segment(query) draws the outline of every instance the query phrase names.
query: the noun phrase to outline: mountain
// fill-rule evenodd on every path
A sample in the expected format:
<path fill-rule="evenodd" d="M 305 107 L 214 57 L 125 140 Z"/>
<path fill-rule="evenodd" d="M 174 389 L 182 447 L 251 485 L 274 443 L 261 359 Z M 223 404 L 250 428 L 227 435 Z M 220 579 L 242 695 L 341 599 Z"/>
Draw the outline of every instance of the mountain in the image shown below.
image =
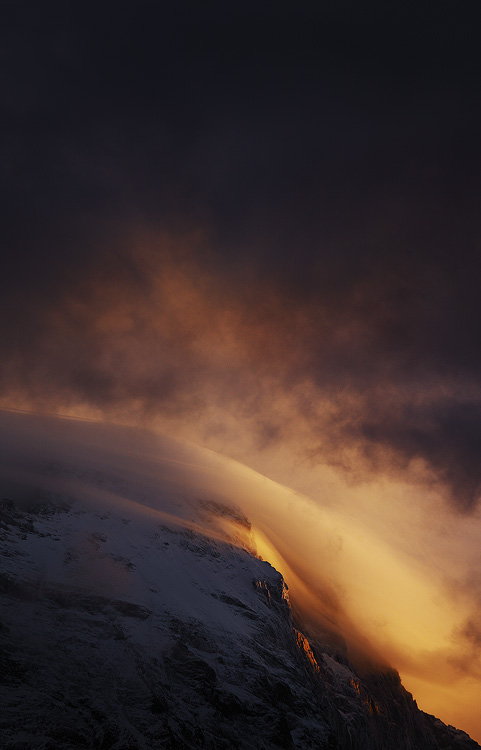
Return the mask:
<path fill-rule="evenodd" d="M 3 750 L 87 748 L 121 750 L 169 748 L 249 749 L 304 748 L 355 750 L 466 750 L 480 747 L 464 733 L 419 710 L 394 670 L 377 665 L 353 666 L 341 641 L 315 640 L 293 616 L 284 579 L 268 562 L 258 559 L 250 545 L 249 520 L 233 505 L 191 492 L 191 463 L 164 446 L 162 460 L 148 449 L 139 431 L 2 414 L 0 486 L 0 745 Z M 109 448 L 101 447 L 108 436 Z"/>

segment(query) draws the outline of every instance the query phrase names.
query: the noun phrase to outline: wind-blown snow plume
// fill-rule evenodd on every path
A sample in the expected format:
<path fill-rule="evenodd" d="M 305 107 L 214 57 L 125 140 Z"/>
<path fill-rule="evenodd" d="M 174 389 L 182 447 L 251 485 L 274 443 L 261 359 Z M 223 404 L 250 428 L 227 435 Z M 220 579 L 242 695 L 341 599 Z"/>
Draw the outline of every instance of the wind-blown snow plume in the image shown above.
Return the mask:
<path fill-rule="evenodd" d="M 481 676 L 477 659 L 469 659 L 468 644 L 474 640 L 465 623 L 472 614 L 471 588 L 453 593 L 442 570 L 433 572 L 432 558 L 423 559 L 424 550 L 390 544 L 345 510 L 316 503 L 238 463 L 213 452 L 148 431 L 103 423 L 4 412 L 0 413 L 1 493 L 22 504 L 43 497 L 79 498 L 93 506 L 123 508 L 153 522 L 185 527 L 253 549 L 281 571 L 288 585 L 293 607 L 306 629 L 334 643 L 339 636 L 346 638 L 351 659 L 366 669 L 386 660 L 399 669 L 408 688 L 412 688 L 422 707 L 439 712 L 445 719 L 476 732 L 476 725 L 469 725 L 468 711 L 481 694 Z M 433 529 L 428 543 L 438 540 L 440 555 L 454 542 Z M 235 513 L 223 514 L 225 507 L 237 509 L 237 522 Z M 459 561 L 458 581 L 466 572 Z"/>

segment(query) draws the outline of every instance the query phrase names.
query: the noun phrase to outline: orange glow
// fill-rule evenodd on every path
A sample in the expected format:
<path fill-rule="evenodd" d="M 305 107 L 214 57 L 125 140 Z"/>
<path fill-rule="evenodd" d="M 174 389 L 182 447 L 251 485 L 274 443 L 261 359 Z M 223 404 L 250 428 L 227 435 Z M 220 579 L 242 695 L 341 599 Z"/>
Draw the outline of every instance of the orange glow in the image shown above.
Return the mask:
<path fill-rule="evenodd" d="M 300 631 L 295 630 L 297 645 L 305 654 L 312 667 L 316 673 L 319 672 L 319 666 L 315 658 L 308 640 Z"/>
<path fill-rule="evenodd" d="M 448 547 L 458 548 L 469 536 L 460 533 L 456 545 L 452 534 L 442 534 L 442 523 L 423 531 L 425 547 L 420 547 L 419 526 L 412 529 L 412 546 L 407 545 L 401 524 L 391 530 L 391 539 L 386 533 L 387 515 L 378 519 L 383 538 L 367 526 L 363 517 L 364 505 L 381 504 L 386 489 L 404 500 L 402 487 L 371 486 L 363 489 L 344 487 L 345 498 L 357 497 L 358 518 L 344 509 L 326 508 L 233 462 L 212 455 L 223 478 L 217 485 L 223 496 L 234 498 L 252 521 L 248 545 L 255 545 L 258 555 L 281 571 L 288 585 L 291 604 L 310 631 L 342 633 L 347 641 L 353 663 L 387 662 L 399 669 L 405 687 L 412 692 L 421 708 L 479 737 L 481 728 L 476 708 L 481 700 L 481 673 L 475 653 L 469 661 L 470 675 L 460 661 L 468 646 L 453 637 L 473 610 L 474 603 L 469 594 L 451 590 L 443 570 L 436 563 Z M 471 520 L 457 521 L 470 526 L 473 545 L 478 533 Z M 397 512 L 395 503 L 390 512 Z"/>

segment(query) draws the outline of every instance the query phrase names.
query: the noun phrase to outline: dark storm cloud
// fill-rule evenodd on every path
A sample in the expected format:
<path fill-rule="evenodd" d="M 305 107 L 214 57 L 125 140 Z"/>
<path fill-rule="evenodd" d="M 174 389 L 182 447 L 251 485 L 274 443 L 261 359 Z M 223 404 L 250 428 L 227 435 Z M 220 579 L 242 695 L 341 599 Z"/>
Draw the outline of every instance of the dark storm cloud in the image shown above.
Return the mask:
<path fill-rule="evenodd" d="M 480 110 L 478 96 L 479 45 L 473 20 L 457 8 L 344 3 L 306 4 L 261 11 L 255 5 L 162 8 L 156 3 L 19 3 L 4 3 L 6 19 L 2 25 L 5 86 L 2 150 L 5 177 L 1 189 L 4 222 L 0 309 L 2 314 L 2 387 L 7 393 L 13 384 L 35 400 L 91 403 L 100 408 L 141 400 L 146 409 L 198 415 L 213 398 L 227 410 L 241 411 L 262 444 L 283 440 L 287 429 L 268 399 L 275 379 L 278 399 L 309 379 L 315 400 L 331 399 L 337 417 L 327 426 L 299 395 L 295 407 L 309 423 L 314 446 L 328 426 L 335 445 L 359 441 L 367 454 L 384 445 L 400 463 L 419 457 L 449 486 L 461 509 L 471 508 L 477 496 L 480 432 L 479 276 Z M 183 277 L 200 292 L 193 302 L 191 290 L 185 299 L 211 336 L 172 310 L 176 295 L 157 280 L 184 263 Z M 147 263 L 138 251 L 143 242 L 154 248 Z M 243 355 L 233 354 L 235 340 L 242 342 Z M 324 440 L 319 452 L 332 459 Z M 221 355 L 218 340 L 228 341 Z"/>
<path fill-rule="evenodd" d="M 366 450 L 372 450 L 374 446 L 388 446 L 405 459 L 406 463 L 413 458 L 423 458 L 434 471 L 437 477 L 446 482 L 451 490 L 454 499 L 462 510 L 471 510 L 479 499 L 481 480 L 481 405 L 477 403 L 457 403 L 446 399 L 432 405 L 415 408 L 408 406 L 403 407 L 400 414 L 392 414 L 387 410 L 377 417 L 376 421 L 367 418 L 361 428 L 361 436 L 367 440 Z"/>

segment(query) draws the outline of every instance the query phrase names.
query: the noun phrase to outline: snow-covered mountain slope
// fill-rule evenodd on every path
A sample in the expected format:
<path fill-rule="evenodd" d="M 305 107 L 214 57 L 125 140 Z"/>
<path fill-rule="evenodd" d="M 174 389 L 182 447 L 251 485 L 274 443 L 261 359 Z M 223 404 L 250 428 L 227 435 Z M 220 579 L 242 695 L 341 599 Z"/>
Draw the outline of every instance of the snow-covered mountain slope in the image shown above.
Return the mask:
<path fill-rule="evenodd" d="M 357 674 L 341 651 L 308 639 L 292 616 L 285 585 L 279 572 L 235 541 L 238 537 L 248 546 L 250 524 L 239 511 L 209 498 L 192 496 L 190 479 L 185 493 L 167 477 L 156 485 L 140 440 L 128 455 L 111 444 L 108 463 L 99 448 L 86 441 L 84 428 L 69 425 L 70 440 L 29 441 L 29 423 L 24 421 L 25 440 L 18 429 L 3 433 L 0 510 L 0 747 L 4 750 L 87 748 L 133 749 L 138 748 L 312 748 L 420 750 L 478 748 L 466 735 L 419 711 L 394 671 L 380 668 Z M 77 433 L 79 452 L 76 460 L 71 430 Z M 157 508 L 147 501 L 157 488 Z M 2 426 L 14 425 L 10 416 Z"/>

